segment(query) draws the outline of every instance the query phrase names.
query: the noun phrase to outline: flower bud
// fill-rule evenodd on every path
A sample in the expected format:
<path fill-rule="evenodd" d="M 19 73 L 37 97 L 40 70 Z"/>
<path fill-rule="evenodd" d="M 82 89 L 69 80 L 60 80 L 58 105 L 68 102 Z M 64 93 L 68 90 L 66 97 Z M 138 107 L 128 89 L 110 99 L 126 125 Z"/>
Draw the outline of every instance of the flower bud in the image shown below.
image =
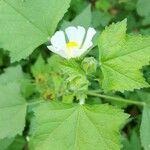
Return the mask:
<path fill-rule="evenodd" d="M 88 88 L 89 83 L 85 76 L 79 76 L 81 75 L 77 76 L 72 77 L 74 76 L 72 76 L 68 78 L 68 89 L 73 92 L 86 91 Z"/>
<path fill-rule="evenodd" d="M 86 57 L 82 62 L 82 67 L 86 73 L 86 74 L 90 74 L 96 72 L 97 66 L 97 62 L 94 57 Z"/>

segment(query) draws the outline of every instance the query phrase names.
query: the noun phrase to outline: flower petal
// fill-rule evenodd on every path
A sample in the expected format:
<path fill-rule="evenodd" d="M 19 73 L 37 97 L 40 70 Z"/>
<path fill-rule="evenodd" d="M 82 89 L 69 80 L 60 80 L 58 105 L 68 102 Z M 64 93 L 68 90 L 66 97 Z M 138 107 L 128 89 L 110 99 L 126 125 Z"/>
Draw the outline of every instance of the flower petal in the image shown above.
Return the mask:
<path fill-rule="evenodd" d="M 67 28 L 66 29 L 65 31 L 67 35 L 69 41 L 77 42 L 78 43 L 78 47 L 80 47 L 83 41 L 85 35 L 85 31 L 84 27 L 78 26 L 77 28 L 72 26 Z"/>
<path fill-rule="evenodd" d="M 67 58 L 67 56 L 64 49 L 61 50 L 56 48 L 57 47 L 54 47 L 51 45 L 46 47 L 48 48 L 48 49 L 53 52 L 65 58 Z"/>
<path fill-rule="evenodd" d="M 65 36 L 63 31 L 58 31 L 52 36 L 51 41 L 51 42 L 53 46 L 54 47 L 60 50 L 65 48 L 66 46 L 66 41 Z"/>
<path fill-rule="evenodd" d="M 87 49 L 74 49 L 72 53 L 72 58 L 74 58 L 79 57 L 87 51 Z"/>
<path fill-rule="evenodd" d="M 86 32 L 84 27 L 78 26 L 78 43 L 80 47 L 83 43 L 84 38 L 85 36 L 85 32 Z"/>
<path fill-rule="evenodd" d="M 96 33 L 96 30 L 95 29 L 90 27 L 87 32 L 87 33 L 84 43 L 82 47 L 83 51 L 85 51 L 91 47 L 93 45 L 92 40 L 92 39 Z"/>

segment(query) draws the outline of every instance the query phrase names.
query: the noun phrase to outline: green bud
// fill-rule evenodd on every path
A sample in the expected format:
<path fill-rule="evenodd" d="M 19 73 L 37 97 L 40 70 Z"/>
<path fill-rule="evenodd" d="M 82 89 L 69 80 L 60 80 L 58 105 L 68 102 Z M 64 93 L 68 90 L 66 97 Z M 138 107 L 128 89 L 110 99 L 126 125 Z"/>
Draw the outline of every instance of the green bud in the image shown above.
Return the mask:
<path fill-rule="evenodd" d="M 97 66 L 97 62 L 94 57 L 86 57 L 82 62 L 82 67 L 86 73 L 86 74 L 90 74 L 96 72 Z"/>
<path fill-rule="evenodd" d="M 82 92 L 87 90 L 88 89 L 89 81 L 85 78 L 87 77 L 80 75 L 82 76 L 79 75 L 75 75 L 77 76 L 72 76 L 67 79 L 67 84 L 69 91 L 77 93 L 75 92 L 81 92 L 82 90 Z"/>

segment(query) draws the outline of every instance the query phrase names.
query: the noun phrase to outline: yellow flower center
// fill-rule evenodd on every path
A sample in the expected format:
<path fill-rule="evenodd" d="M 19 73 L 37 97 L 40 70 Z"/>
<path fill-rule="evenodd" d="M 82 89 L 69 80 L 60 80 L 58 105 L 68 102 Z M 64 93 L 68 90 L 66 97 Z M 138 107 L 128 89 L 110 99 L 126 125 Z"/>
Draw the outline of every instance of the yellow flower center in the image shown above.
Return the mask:
<path fill-rule="evenodd" d="M 66 44 L 67 48 L 74 48 L 78 46 L 78 43 L 73 41 L 71 41 Z"/>

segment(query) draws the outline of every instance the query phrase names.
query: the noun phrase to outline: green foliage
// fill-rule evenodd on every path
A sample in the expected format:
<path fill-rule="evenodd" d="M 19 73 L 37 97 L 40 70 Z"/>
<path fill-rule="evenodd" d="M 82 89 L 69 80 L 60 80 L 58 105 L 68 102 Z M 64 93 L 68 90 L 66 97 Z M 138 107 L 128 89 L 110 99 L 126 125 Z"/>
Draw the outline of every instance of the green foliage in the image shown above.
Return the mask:
<path fill-rule="evenodd" d="M 143 110 L 142 120 L 141 125 L 140 131 L 141 141 L 144 148 L 144 150 L 149 150 L 150 148 L 150 143 L 149 138 L 150 140 L 150 133 L 149 135 L 150 131 L 150 124 L 149 126 L 150 122 L 150 107 L 149 106 L 145 106 Z"/>
<path fill-rule="evenodd" d="M 20 134 L 21 135 L 23 130 L 25 126 L 26 107 L 26 103 L 24 99 L 21 95 L 20 92 L 20 88 L 18 84 L 13 82 L 3 86 L 5 85 L 0 85 L 0 122 L 0 139 L 7 137 L 9 138 L 14 136 L 18 134 Z"/>
<path fill-rule="evenodd" d="M 142 66 L 147 65 L 149 64 L 150 56 L 150 44 L 149 46 L 150 38 L 148 37 L 143 37 L 140 35 L 126 35 L 126 20 L 123 21 L 116 24 L 113 24 L 105 29 L 100 36 L 99 41 L 100 64 L 104 76 L 103 78 L 102 85 L 105 90 L 111 90 L 124 92 L 122 91 L 127 90 L 133 91 L 132 90 L 141 88 L 145 87 L 149 87 L 148 83 L 146 83 L 140 70 L 141 68 L 142 70 Z"/>
<path fill-rule="evenodd" d="M 123 146 L 122 150 L 141 150 L 141 146 L 140 139 L 137 133 L 133 130 L 132 134 L 131 135 L 129 140 L 126 138 L 124 138 L 123 142 L 124 148 Z"/>
<path fill-rule="evenodd" d="M 25 145 L 25 141 L 23 137 L 19 136 L 14 137 L 16 138 L 12 138 L 8 139 L 6 138 L 0 141 L 0 150 L 19 150 L 23 149 Z"/>
<path fill-rule="evenodd" d="M 20 150 L 24 148 L 25 146 L 25 139 L 22 137 L 21 136 L 17 136 L 14 140 L 12 144 L 10 145 L 9 146 L 6 150 Z"/>
<path fill-rule="evenodd" d="M 97 62 L 94 57 L 86 57 L 82 62 L 82 66 L 84 70 L 86 73 L 87 74 L 91 74 L 95 72 L 96 72 L 97 66 Z"/>
<path fill-rule="evenodd" d="M 144 16 L 149 16 L 150 15 L 150 11 L 149 7 L 150 5 L 150 1 L 148 0 L 138 0 L 137 7 L 137 11 L 139 15 Z"/>
<path fill-rule="evenodd" d="M 66 105 L 58 103 L 48 103 L 50 104 L 44 103 L 46 104 L 41 105 L 34 110 L 35 117 L 33 120 L 31 128 L 31 138 L 30 145 L 31 149 L 36 150 L 44 149 L 45 150 L 50 150 L 55 147 L 56 150 L 75 149 L 89 150 L 93 149 L 98 150 L 102 149 L 108 150 L 112 149 L 119 150 L 120 148 L 119 135 L 119 131 L 120 127 L 123 123 L 128 117 L 128 115 L 123 113 L 120 109 L 114 109 L 113 107 L 106 105 L 85 106 L 75 105 Z M 115 118 L 115 123 L 114 121 Z"/>
<path fill-rule="evenodd" d="M 1 140 L 0 141 L 0 150 L 7 150 L 9 146 L 10 145 L 11 145 L 14 139 L 15 138 L 11 138 L 9 139 L 5 138 Z"/>
<path fill-rule="evenodd" d="M 95 10 L 94 12 L 93 10 L 92 17 L 93 17 L 92 21 L 92 25 L 96 28 L 100 26 L 103 26 L 104 27 L 109 24 L 110 20 L 112 19 L 112 15 L 106 12 L 103 12 Z"/>
<path fill-rule="evenodd" d="M 72 94 L 78 98 L 76 99 L 79 99 L 86 98 L 89 84 L 90 84 L 86 76 L 86 72 L 84 70 L 81 66 L 81 62 L 80 61 L 78 62 L 74 60 L 70 60 L 68 61 L 64 61 L 62 64 L 61 71 L 62 69 L 63 75 L 64 75 L 66 80 L 65 79 L 65 84 L 67 87 L 66 91 L 67 90 L 72 93 L 74 93 Z"/>
<path fill-rule="evenodd" d="M 0 102 L 0 150 L 49 150 L 53 149 L 60 150 L 134 150 L 150 150 L 150 89 L 149 85 L 150 81 L 150 27 L 150 4 L 149 0 L 0 0 Z M 47 45 L 51 45 L 51 38 L 55 30 L 63 30 L 70 26 L 83 26 L 86 30 L 84 41 L 88 35 L 87 29 L 92 26 L 97 32 L 90 44 L 92 45 L 81 57 L 72 59 L 66 59 L 54 54 L 47 49 Z M 57 46 L 61 46 L 62 39 L 58 37 L 56 42 Z M 76 34 L 72 34 L 73 38 L 77 38 Z M 82 41 L 82 45 L 86 42 Z"/>
<path fill-rule="evenodd" d="M 64 29 L 69 26 L 83 26 L 87 28 L 91 25 L 91 16 L 92 18 L 91 13 L 91 6 L 87 6 L 89 7 L 85 8 L 83 12 L 78 15 L 75 19 L 70 22 L 68 21 L 64 21 L 63 25 L 62 23 L 62 28 Z"/>
<path fill-rule="evenodd" d="M 5 74 L 4 72 L 0 77 L 0 84 L 3 85 L 13 82 L 21 83 L 19 82 L 22 82 L 20 81 L 24 79 L 24 75 L 22 71 L 20 66 L 16 66 L 14 67 L 10 67 L 5 70 Z"/>
<path fill-rule="evenodd" d="M 47 42 L 48 38 L 52 35 L 55 30 L 58 23 L 62 18 L 69 6 L 70 0 L 37 0 L 35 2 L 28 0 L 23 1 L 21 0 L 1 0 L 0 3 L 0 17 L 1 21 L 0 28 L 0 35 L 4 35 L 0 37 L 0 39 L 1 47 L 5 49 L 10 51 L 10 54 L 12 62 L 25 58 L 31 54 L 35 48 L 46 42 Z M 9 23 L 13 21 L 13 24 Z M 13 40 L 14 38 L 15 36 L 15 41 Z"/>

